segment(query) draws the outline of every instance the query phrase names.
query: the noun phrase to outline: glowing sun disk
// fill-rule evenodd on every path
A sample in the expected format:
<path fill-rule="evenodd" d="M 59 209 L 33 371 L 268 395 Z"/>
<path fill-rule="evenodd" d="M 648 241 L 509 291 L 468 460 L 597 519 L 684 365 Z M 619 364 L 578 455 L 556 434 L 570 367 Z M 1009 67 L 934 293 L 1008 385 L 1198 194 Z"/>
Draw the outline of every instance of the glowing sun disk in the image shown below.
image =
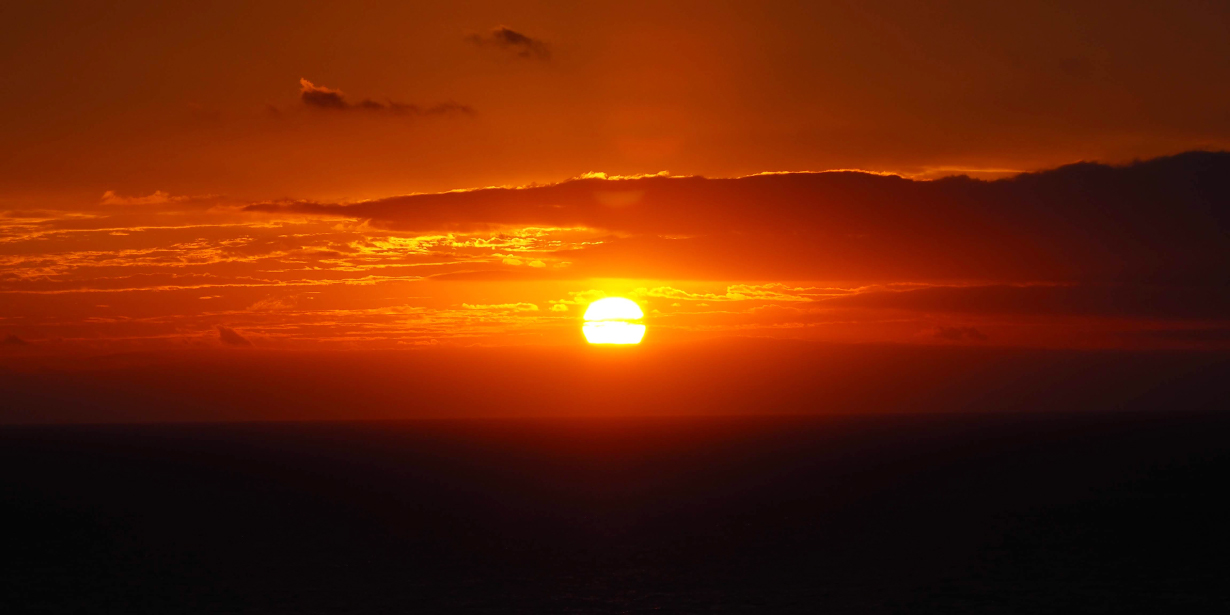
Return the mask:
<path fill-rule="evenodd" d="M 620 297 L 609 297 L 595 301 L 589 305 L 583 316 L 585 321 L 598 321 L 615 320 L 628 321 L 641 319 L 644 315 L 639 305 L 628 299 Z"/>
<path fill-rule="evenodd" d="M 645 333 L 645 325 L 633 321 L 641 320 L 645 314 L 634 301 L 618 297 L 608 297 L 591 303 L 584 314 L 583 333 L 590 344 L 639 344 Z"/>

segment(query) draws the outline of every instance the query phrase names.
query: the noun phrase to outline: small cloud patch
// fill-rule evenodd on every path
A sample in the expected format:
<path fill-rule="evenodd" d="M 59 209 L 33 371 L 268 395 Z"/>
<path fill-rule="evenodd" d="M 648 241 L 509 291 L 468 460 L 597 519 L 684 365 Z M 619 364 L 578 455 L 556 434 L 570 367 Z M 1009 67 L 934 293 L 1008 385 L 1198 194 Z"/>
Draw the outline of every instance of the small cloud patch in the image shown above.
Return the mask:
<path fill-rule="evenodd" d="M 474 115 L 474 109 L 467 105 L 451 101 L 425 106 L 390 101 L 382 102 L 366 99 L 356 103 L 349 102 L 341 90 L 315 84 L 304 78 L 300 78 L 300 100 L 306 107 L 323 110 L 336 111 L 355 111 L 407 116 Z"/>
<path fill-rule="evenodd" d="M 244 347 L 252 345 L 250 341 L 245 338 L 232 329 L 224 326 L 218 326 L 219 339 L 224 345 Z"/>
<path fill-rule="evenodd" d="M 474 34 L 467 37 L 468 41 L 481 47 L 493 47 L 513 54 L 519 57 L 529 59 L 546 60 L 550 58 L 550 49 L 545 42 L 531 37 L 503 26 L 499 26 L 484 34 Z"/>
<path fill-rule="evenodd" d="M 340 90 L 333 89 L 323 86 L 318 86 L 304 78 L 300 78 L 301 87 L 300 94 L 301 101 L 306 105 L 319 108 L 344 110 L 351 107 Z"/>

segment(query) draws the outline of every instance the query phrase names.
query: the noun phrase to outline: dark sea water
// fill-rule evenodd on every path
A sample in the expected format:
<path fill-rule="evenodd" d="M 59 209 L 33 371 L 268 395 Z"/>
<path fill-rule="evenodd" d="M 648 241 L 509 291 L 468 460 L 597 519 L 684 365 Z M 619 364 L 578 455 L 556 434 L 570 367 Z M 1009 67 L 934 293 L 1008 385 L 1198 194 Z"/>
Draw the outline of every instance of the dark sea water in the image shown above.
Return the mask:
<path fill-rule="evenodd" d="M 1230 507 L 1222 497 L 1230 482 L 1230 414 L 1158 412 L 1127 413 L 886 416 L 865 417 L 540 420 L 0 427 L 0 496 L 4 527 L 0 553 L 0 613 L 386 613 L 431 612 L 510 613 L 1027 613 L 1230 612 Z"/>

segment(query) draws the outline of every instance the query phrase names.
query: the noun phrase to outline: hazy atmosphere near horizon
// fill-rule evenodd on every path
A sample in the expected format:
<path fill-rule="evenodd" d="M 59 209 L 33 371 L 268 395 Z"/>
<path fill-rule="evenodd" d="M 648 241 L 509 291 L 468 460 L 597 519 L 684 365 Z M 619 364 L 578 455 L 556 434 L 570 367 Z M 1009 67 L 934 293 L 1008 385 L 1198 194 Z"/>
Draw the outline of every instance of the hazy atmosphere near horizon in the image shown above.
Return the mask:
<path fill-rule="evenodd" d="M 1221 612 L 1228 608 L 1225 508 L 1211 492 L 1230 469 L 1230 111 L 1230 5 L 1216 2 L 391 2 L 133 2 L 16 2 L 0 7 L 0 70 L 0 517 L 21 530 L 0 541 L 0 610 L 7 612 L 373 613 L 378 612 Z"/>

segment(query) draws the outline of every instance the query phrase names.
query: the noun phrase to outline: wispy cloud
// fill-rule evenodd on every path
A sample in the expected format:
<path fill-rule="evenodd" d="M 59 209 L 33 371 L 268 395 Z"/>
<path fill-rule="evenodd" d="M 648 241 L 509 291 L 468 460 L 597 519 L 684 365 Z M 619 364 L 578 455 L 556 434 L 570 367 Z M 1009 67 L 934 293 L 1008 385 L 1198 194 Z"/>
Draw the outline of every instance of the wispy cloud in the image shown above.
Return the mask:
<path fill-rule="evenodd" d="M 147 196 L 122 196 L 113 191 L 109 190 L 102 195 L 100 202 L 105 205 L 138 205 L 163 204 L 175 201 L 187 200 L 190 197 L 173 196 L 163 191 L 158 190 Z"/>
<path fill-rule="evenodd" d="M 810 301 L 820 297 L 830 296 L 834 294 L 847 294 L 844 290 L 807 287 L 792 287 L 778 282 L 759 285 L 736 284 L 728 286 L 725 293 L 693 293 L 667 286 L 649 289 L 645 288 L 638 289 L 637 293 L 642 296 L 682 301 Z"/>
<path fill-rule="evenodd" d="M 528 311 L 535 312 L 540 310 L 535 303 L 522 302 L 517 303 L 497 304 L 483 305 L 485 304 L 462 304 L 463 309 L 470 310 L 495 311 L 506 311 L 521 312 Z"/>

